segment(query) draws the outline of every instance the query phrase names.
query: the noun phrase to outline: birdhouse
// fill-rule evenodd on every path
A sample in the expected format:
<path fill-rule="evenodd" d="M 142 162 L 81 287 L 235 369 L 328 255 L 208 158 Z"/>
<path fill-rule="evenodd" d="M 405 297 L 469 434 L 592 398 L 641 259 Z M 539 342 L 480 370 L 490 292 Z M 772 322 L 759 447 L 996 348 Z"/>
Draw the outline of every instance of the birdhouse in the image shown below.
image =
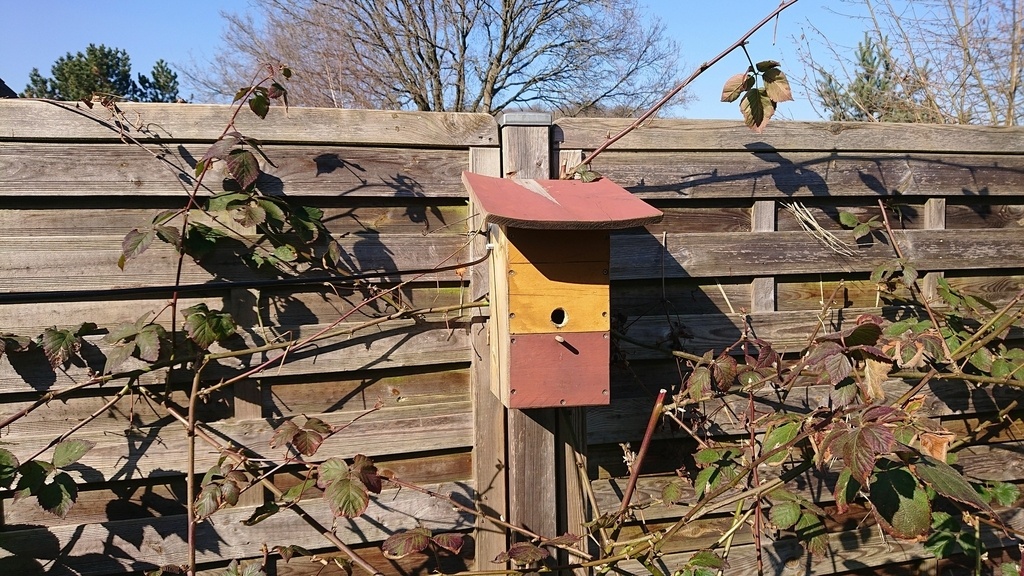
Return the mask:
<path fill-rule="evenodd" d="M 659 222 L 663 214 L 608 179 L 587 183 L 576 180 L 502 179 L 464 172 L 462 178 L 469 192 L 472 209 L 488 227 L 491 250 L 489 265 L 491 318 L 489 324 L 491 389 L 507 407 L 516 409 L 600 405 L 609 404 L 610 317 L 609 278 L 610 248 L 609 231 Z"/>

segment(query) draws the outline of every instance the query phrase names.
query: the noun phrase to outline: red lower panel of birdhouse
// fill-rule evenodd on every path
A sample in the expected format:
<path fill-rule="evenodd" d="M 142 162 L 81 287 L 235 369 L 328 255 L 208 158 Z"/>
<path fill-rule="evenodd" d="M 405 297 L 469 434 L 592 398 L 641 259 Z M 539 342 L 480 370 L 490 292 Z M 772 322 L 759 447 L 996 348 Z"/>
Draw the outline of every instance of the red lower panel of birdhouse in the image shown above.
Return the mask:
<path fill-rule="evenodd" d="M 594 332 L 572 333 L 556 333 L 522 334 L 512 336 L 509 345 L 510 374 L 507 407 L 520 409 L 529 408 L 609 405 L 609 336 L 607 332 Z"/>

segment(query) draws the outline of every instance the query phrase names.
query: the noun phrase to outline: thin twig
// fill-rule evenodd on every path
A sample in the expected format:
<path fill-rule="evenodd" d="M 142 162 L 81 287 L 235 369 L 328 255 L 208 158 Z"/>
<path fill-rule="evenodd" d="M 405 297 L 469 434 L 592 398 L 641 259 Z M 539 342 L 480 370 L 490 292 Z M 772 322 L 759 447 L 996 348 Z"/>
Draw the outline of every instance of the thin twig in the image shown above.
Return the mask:
<path fill-rule="evenodd" d="M 640 126 L 647 120 L 654 115 L 666 104 L 704 72 L 735 50 L 744 45 L 751 36 L 783 11 L 797 2 L 799 0 L 785 0 L 767 16 L 754 26 L 734 43 L 712 59 L 703 63 L 687 78 L 670 91 L 649 109 L 627 127 L 608 139 L 589 154 L 576 166 L 571 170 L 567 171 L 567 175 L 572 175 L 581 167 L 591 163 L 596 157 L 613 144 Z"/>

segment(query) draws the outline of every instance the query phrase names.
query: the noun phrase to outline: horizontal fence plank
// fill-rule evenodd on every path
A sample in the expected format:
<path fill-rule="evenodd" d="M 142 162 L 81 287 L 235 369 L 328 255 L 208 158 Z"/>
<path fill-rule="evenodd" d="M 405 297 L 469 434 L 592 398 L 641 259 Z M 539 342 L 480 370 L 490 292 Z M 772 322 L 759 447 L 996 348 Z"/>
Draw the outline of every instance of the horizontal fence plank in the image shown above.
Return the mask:
<path fill-rule="evenodd" d="M 771 274 L 808 274 L 868 272 L 896 258 L 893 248 L 878 241 L 859 245 L 850 231 L 835 232 L 835 237 L 852 249 L 854 254 L 849 256 L 835 252 L 806 232 L 776 232 L 673 234 L 664 239 L 660 236 L 648 234 L 612 234 L 611 276 L 612 280 L 702 277 L 752 276 Z M 1024 250 L 1024 235 L 988 229 L 966 232 L 962 230 L 920 230 L 896 231 L 895 236 L 908 260 L 920 270 L 966 270 L 1015 268 L 1021 265 L 1018 255 Z"/>
<path fill-rule="evenodd" d="M 703 200 L 754 199 L 834 201 L 855 198 L 874 199 L 900 195 L 911 199 L 925 197 L 979 198 L 1019 196 L 1024 179 L 1024 157 L 1009 154 L 968 156 L 959 152 L 950 155 L 922 154 L 875 154 L 828 151 L 810 152 L 705 151 L 697 152 L 669 152 L 662 148 L 655 151 L 634 152 L 609 150 L 592 163 L 594 169 L 645 200 Z"/>
<path fill-rule="evenodd" d="M 320 341 L 304 349 L 290 352 L 284 357 L 289 361 L 282 366 L 273 365 L 262 376 L 282 376 L 461 363 L 468 362 L 470 358 L 468 322 L 457 317 L 414 320 L 397 320 L 350 335 L 342 334 L 332 339 Z M 112 345 L 102 342 L 102 336 L 87 336 L 84 340 L 81 352 L 82 362 L 76 362 L 60 369 L 52 369 L 40 350 L 4 355 L 0 360 L 0 394 L 52 391 L 68 388 L 103 370 L 107 352 Z M 283 351 L 271 350 L 222 359 L 208 364 L 203 375 L 212 380 L 233 376 L 255 367 L 272 358 L 282 357 Z M 241 350 L 263 346 L 267 343 L 266 334 L 257 328 L 249 328 L 224 343 L 232 349 Z M 321 325 L 309 325 L 298 329 L 280 328 L 280 333 L 299 338 L 313 334 L 325 328 Z M 163 383 L 167 377 L 166 369 L 141 374 L 138 378 L 141 383 Z M 118 370 L 128 371 L 144 368 L 140 360 L 130 359 Z M 191 376 L 174 374 L 171 378 L 176 381 L 190 380 Z M 224 352 L 228 349 L 214 344 L 210 352 Z M 340 324 L 338 330 L 353 327 Z"/>
<path fill-rule="evenodd" d="M 328 324 L 347 314 L 348 323 L 366 321 L 398 311 L 396 305 L 414 309 L 460 305 L 468 301 L 468 287 L 461 283 L 435 282 L 409 283 L 395 290 L 387 300 L 371 301 L 357 309 L 364 301 L 372 299 L 375 291 L 396 287 L 374 283 L 352 288 L 324 285 L 285 287 L 255 290 L 242 301 L 234 302 L 229 290 L 224 295 L 201 298 L 179 297 L 176 309 L 180 311 L 201 303 L 213 310 L 230 310 L 238 320 L 240 308 L 247 307 L 247 314 L 258 314 L 263 331 L 277 335 L 274 327 L 308 324 Z M 112 300 L 86 300 L 75 302 L 36 302 L 0 305 L 0 331 L 33 337 L 52 326 L 66 327 L 63 322 L 93 322 L 102 330 L 110 330 L 124 323 L 133 323 L 145 314 L 150 313 L 149 321 L 171 329 L 171 314 L 167 298 L 130 299 Z M 178 322 L 184 320 L 179 311 Z"/>
<path fill-rule="evenodd" d="M 72 147 L 59 143 L 5 142 L 0 138 L 0 197 L 72 196 L 76 198 L 127 197 L 133 200 L 150 197 L 179 197 L 184 201 L 195 186 L 194 164 L 205 155 L 208 146 L 199 144 L 147 143 L 144 148 L 129 144 L 79 144 Z M 426 197 L 467 197 L 459 177 L 469 166 L 469 150 L 363 147 L 268 145 L 261 147 L 272 164 L 260 158 L 262 174 L 255 185 L 264 194 L 294 197 L 345 198 L 350 197 L 406 198 Z M 214 162 L 204 176 L 200 194 L 211 195 L 230 189 L 224 179 L 229 178 L 223 162 Z"/>
<path fill-rule="evenodd" d="M 473 442 L 471 406 L 469 400 L 454 399 L 427 405 L 386 407 L 353 421 L 359 413 L 348 411 L 307 415 L 317 417 L 333 426 L 346 426 L 343 431 L 325 440 L 317 454 L 305 461 L 317 462 L 333 456 L 349 458 L 362 453 L 371 457 L 470 447 Z M 162 424 L 131 431 L 91 430 L 76 434 L 75 438 L 92 441 L 96 445 L 84 457 L 67 469 L 78 483 L 95 484 L 124 480 L 149 479 L 181 475 L 186 471 L 188 444 L 184 427 L 168 416 Z M 231 420 L 206 423 L 203 428 L 225 445 L 245 446 L 255 458 L 283 459 L 290 451 L 280 448 L 271 448 L 270 443 L 276 424 L 263 420 Z M 21 461 L 46 446 L 60 430 L 33 437 L 19 436 L 12 451 Z M 221 454 L 197 439 L 196 470 L 204 471 L 217 464 Z"/>
<path fill-rule="evenodd" d="M 264 121 L 244 109 L 235 121 L 235 128 L 245 135 L 268 143 L 283 142 L 335 144 L 379 144 L 439 147 L 497 146 L 497 122 L 491 115 L 480 113 L 438 113 L 316 108 L 291 108 L 287 111 L 281 106 L 273 106 Z M 58 102 L 8 98 L 0 103 L 0 141 L 9 140 L 101 140 L 120 141 L 122 137 L 117 127 L 111 125 L 111 114 L 97 105 L 91 110 L 80 102 Z M 120 128 L 126 135 L 140 140 L 155 139 L 178 141 L 213 141 L 220 136 L 232 115 L 232 107 L 224 105 L 118 103 L 128 124 L 121 123 Z"/>
<path fill-rule="evenodd" d="M 0 279 L 0 293 L 40 293 L 76 290 L 97 290 L 162 287 L 165 293 L 175 284 L 178 254 L 171 245 L 157 241 L 143 254 L 127 263 L 124 272 L 117 267 L 124 236 L 94 236 L 77 239 L 28 237 L 5 238 L 0 249 L 0 268 L 6 272 Z M 420 274 L 404 272 L 411 270 L 424 270 L 469 261 L 469 249 L 465 237 L 442 234 L 425 241 L 422 234 L 401 234 L 384 237 L 373 233 L 346 235 L 336 239 L 342 251 L 339 265 L 348 274 L 380 273 L 372 281 L 387 283 L 408 280 L 460 281 L 461 277 L 453 270 Z M 223 248 L 197 262 L 190 257 L 185 257 L 180 284 L 190 285 L 218 282 L 272 282 L 272 278 L 247 266 L 238 255 L 249 254 L 252 250 L 237 240 L 227 239 Z M 335 277 L 344 285 L 344 275 L 330 275 L 316 270 L 308 272 L 310 277 Z M 211 290 L 231 288 L 223 286 L 211 286 Z M 317 254 L 326 253 L 326 248 L 319 248 Z"/>
<path fill-rule="evenodd" d="M 957 381 L 931 381 L 920 393 L 927 395 L 921 408 L 915 412 L 915 416 L 933 418 L 982 414 L 993 414 L 1005 408 L 1021 396 L 1021 388 L 1013 385 L 980 387 Z M 635 442 L 642 439 L 653 404 L 653 398 L 622 398 L 613 396 L 610 405 L 589 408 L 587 412 L 587 438 L 590 445 L 623 442 Z M 835 388 L 830 385 L 812 385 L 808 386 L 794 386 L 788 396 L 768 387 L 754 394 L 754 408 L 760 414 L 777 413 L 808 414 L 814 410 L 830 406 L 829 395 Z M 708 435 L 721 437 L 746 433 L 743 422 L 735 416 L 748 412 L 748 398 L 739 394 L 728 394 L 722 397 L 711 398 L 684 412 L 683 418 L 693 417 L 698 409 L 701 414 L 711 415 L 705 429 Z M 909 389 L 910 385 L 902 380 L 889 380 L 883 386 L 887 401 L 893 402 Z M 665 425 L 654 438 L 688 438 L 688 432 Z M 1008 425 L 1014 422 L 1007 418 Z M 762 424 L 758 429 L 765 430 Z"/>
<path fill-rule="evenodd" d="M 137 481 L 123 481 L 109 487 L 83 486 L 73 507 L 64 519 L 44 511 L 30 499 L 16 502 L 8 499 L 4 504 L 5 523 L 9 525 L 31 525 L 43 527 L 90 524 L 143 517 L 182 516 L 186 513 L 185 503 L 186 484 L 184 475 Z M 461 482 L 471 477 L 471 451 L 464 450 L 440 454 L 416 455 L 412 458 L 382 456 L 373 458 L 374 464 L 380 469 L 387 469 L 406 481 L 422 484 L 436 484 L 444 482 Z M 284 492 L 302 481 L 306 468 L 292 468 L 290 473 L 278 473 L 273 476 L 274 485 Z M 308 498 L 319 496 L 322 492 L 316 488 L 310 488 Z"/>
<path fill-rule="evenodd" d="M 1017 127 L 1001 127 L 855 122 L 774 122 L 762 135 L 750 131 L 738 117 L 735 121 L 686 120 L 657 118 L 646 122 L 614 144 L 609 151 L 628 150 L 672 150 L 702 152 L 727 149 L 757 151 L 833 151 L 960 153 L 981 153 L 1004 154 L 1007 150 L 1024 150 L 1024 129 Z M 617 118 L 562 118 L 555 122 L 554 140 L 561 149 L 592 150 L 629 125 L 633 120 Z"/>
<path fill-rule="evenodd" d="M 188 551 L 185 517 L 181 516 L 167 516 L 48 528 L 21 526 L 5 526 L 3 546 L 0 550 L 0 568 L 6 573 L 32 558 L 42 559 L 34 564 L 52 575 L 101 576 L 106 574 L 153 569 L 165 564 L 180 565 L 187 563 Z M 197 561 L 210 562 L 229 557 L 251 557 L 260 555 L 260 548 L 265 542 L 269 547 L 293 545 L 314 550 L 331 544 L 290 510 L 285 510 L 253 526 L 246 526 L 241 523 L 252 515 L 254 508 L 228 508 L 216 514 L 212 520 L 199 524 L 197 531 Z M 348 544 L 354 544 L 381 541 L 397 531 L 421 527 L 441 531 L 470 529 L 474 519 L 456 511 L 446 502 L 409 490 L 390 489 L 371 499 L 370 506 L 364 516 L 336 523 L 336 534 Z M 322 500 L 301 502 L 301 508 L 327 528 L 333 525 L 331 511 Z M 427 486 L 440 493 L 451 494 L 464 502 L 472 502 L 472 483 L 461 482 Z"/>

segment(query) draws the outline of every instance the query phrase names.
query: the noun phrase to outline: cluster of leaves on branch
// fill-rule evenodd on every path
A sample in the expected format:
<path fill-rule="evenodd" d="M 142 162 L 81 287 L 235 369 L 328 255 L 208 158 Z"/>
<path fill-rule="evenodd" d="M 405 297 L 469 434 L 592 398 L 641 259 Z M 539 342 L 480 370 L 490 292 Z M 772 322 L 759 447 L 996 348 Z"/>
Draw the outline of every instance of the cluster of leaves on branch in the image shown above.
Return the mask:
<path fill-rule="evenodd" d="M 768 60 L 749 65 L 746 72 L 732 76 L 726 82 L 722 91 L 721 102 L 733 102 L 742 97 L 739 105 L 745 124 L 757 133 L 762 132 L 775 112 L 779 103 L 793 100 L 792 92 L 787 78 L 780 68 L 780 62 Z M 758 78 L 762 81 L 762 86 L 758 86 Z"/>

